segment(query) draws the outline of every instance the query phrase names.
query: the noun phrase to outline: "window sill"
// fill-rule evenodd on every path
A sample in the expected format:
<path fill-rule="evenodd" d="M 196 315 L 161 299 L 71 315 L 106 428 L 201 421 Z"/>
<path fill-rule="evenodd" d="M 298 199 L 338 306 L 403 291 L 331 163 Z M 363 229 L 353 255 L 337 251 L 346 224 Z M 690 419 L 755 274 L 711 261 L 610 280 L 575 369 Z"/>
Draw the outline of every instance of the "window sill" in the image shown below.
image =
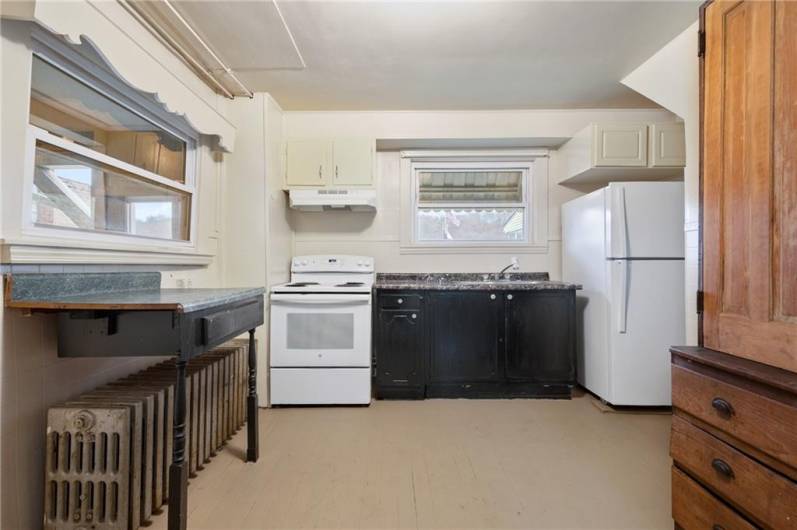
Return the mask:
<path fill-rule="evenodd" d="M 406 245 L 401 246 L 399 250 L 399 254 L 509 254 L 513 255 L 520 254 L 544 254 L 549 252 L 549 245 L 523 245 L 479 244 L 474 246 L 464 245 L 414 245 L 410 246 Z"/>
<path fill-rule="evenodd" d="M 214 255 L 198 253 L 191 249 L 179 250 L 153 246 L 134 247 L 99 243 L 69 241 L 62 239 L 55 240 L 41 239 L 32 240 L 28 239 L 14 240 L 0 240 L 0 262 L 7 264 L 76 264 L 155 265 L 184 265 L 207 266 L 213 261 Z"/>

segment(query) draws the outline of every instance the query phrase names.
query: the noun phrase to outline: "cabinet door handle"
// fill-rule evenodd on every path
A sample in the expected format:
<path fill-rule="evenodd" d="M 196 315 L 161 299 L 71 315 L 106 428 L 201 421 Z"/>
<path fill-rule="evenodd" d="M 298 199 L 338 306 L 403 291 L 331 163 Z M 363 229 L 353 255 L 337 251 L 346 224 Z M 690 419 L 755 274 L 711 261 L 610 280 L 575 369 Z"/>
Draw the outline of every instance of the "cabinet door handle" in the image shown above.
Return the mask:
<path fill-rule="evenodd" d="M 322 165 L 319 165 L 318 175 L 319 179 L 322 179 Z"/>
<path fill-rule="evenodd" d="M 727 401 L 721 398 L 717 397 L 712 400 L 711 404 L 714 409 L 724 418 L 730 418 L 734 414 L 734 410 L 731 404 Z"/>
<path fill-rule="evenodd" d="M 735 477 L 733 470 L 729 464 L 723 460 L 718 458 L 714 458 L 711 463 L 712 467 L 720 474 L 726 478 L 731 479 Z"/>
<path fill-rule="evenodd" d="M 338 167 L 336 164 L 335 169 L 335 178 L 337 181 L 338 177 Z"/>
<path fill-rule="evenodd" d="M 506 300 L 511 300 L 513 299 L 513 295 L 512 294 L 508 294 L 506 298 L 508 299 Z"/>

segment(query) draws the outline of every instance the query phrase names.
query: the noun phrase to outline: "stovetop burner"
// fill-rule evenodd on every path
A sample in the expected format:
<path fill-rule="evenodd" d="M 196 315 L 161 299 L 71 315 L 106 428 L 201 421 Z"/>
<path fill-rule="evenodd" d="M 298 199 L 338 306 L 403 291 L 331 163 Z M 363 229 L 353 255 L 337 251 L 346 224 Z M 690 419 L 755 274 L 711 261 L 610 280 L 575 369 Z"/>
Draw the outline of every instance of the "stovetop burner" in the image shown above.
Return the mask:
<path fill-rule="evenodd" d="M 318 285 L 320 284 L 317 282 L 296 282 L 294 283 L 290 283 L 285 286 L 288 287 L 302 287 Z"/>
<path fill-rule="evenodd" d="M 346 282 L 341 284 L 337 284 L 336 287 L 359 287 L 364 285 L 364 282 Z"/>

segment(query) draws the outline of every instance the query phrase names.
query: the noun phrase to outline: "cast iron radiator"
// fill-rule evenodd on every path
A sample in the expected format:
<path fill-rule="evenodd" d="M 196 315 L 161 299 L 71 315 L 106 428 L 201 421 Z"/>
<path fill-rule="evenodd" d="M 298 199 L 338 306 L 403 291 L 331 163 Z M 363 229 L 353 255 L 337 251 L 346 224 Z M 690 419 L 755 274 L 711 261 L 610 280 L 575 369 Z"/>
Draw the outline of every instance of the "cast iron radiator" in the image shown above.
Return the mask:
<path fill-rule="evenodd" d="M 45 530 L 134 530 L 149 523 L 153 513 L 159 513 L 167 501 L 169 469 L 171 463 L 176 371 L 174 360 L 168 360 L 82 395 L 73 400 L 51 407 L 47 416 L 44 526 Z M 186 379 L 187 386 L 186 455 L 190 476 L 194 476 L 245 422 L 248 372 L 248 340 L 235 340 L 189 361 Z"/>

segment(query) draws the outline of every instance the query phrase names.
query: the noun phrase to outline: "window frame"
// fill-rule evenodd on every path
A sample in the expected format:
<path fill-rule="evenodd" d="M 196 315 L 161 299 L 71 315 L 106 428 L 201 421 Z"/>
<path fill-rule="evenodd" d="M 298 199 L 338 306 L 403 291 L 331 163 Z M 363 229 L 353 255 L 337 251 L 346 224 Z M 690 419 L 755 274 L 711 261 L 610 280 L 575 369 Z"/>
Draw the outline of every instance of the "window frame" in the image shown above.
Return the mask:
<path fill-rule="evenodd" d="M 402 206 L 402 227 L 400 254 L 539 253 L 549 252 L 547 231 L 548 217 L 547 207 L 548 195 L 548 150 L 508 150 L 407 151 L 401 152 Z M 482 208 L 524 208 L 524 239 L 520 241 L 457 241 L 447 240 L 433 241 L 419 240 L 417 212 L 421 208 L 428 208 L 430 204 L 445 208 L 460 206 Z M 522 202 L 512 202 L 456 203 L 452 202 L 430 203 L 419 206 L 419 172 L 427 172 L 431 169 L 447 170 L 468 169 L 490 171 L 522 170 Z"/>
<path fill-rule="evenodd" d="M 144 250 L 153 246 L 181 251 L 196 249 L 198 214 L 198 155 L 199 135 L 178 117 L 170 120 L 171 115 L 163 108 L 158 109 L 145 95 L 126 85 L 117 77 L 66 46 L 58 47 L 57 51 L 35 39 L 36 45 L 30 59 L 38 58 L 159 128 L 185 142 L 185 160 L 184 183 L 170 179 L 102 153 L 52 133 L 28 122 L 27 129 L 21 227 L 24 236 L 46 239 L 69 237 L 77 241 L 119 245 L 132 250 Z M 147 182 L 189 195 L 188 236 L 186 240 L 166 239 L 107 230 L 97 230 L 39 224 L 34 221 L 32 211 L 36 150 L 37 141 L 44 142 L 99 163 L 131 173 Z"/>
<path fill-rule="evenodd" d="M 413 219 L 412 236 L 412 243 L 416 246 L 497 246 L 520 247 L 529 245 L 530 213 L 530 205 L 531 193 L 529 189 L 530 175 L 530 166 L 511 162 L 496 162 L 449 161 L 445 162 L 418 162 L 412 165 L 412 187 L 413 191 L 412 202 Z M 494 240 L 419 240 L 418 212 L 422 209 L 453 209 L 509 208 L 523 208 L 523 239 L 506 241 Z M 521 201 L 515 202 L 439 202 L 423 203 L 419 202 L 420 188 L 419 173 L 436 173 L 459 171 L 521 171 Z"/>

